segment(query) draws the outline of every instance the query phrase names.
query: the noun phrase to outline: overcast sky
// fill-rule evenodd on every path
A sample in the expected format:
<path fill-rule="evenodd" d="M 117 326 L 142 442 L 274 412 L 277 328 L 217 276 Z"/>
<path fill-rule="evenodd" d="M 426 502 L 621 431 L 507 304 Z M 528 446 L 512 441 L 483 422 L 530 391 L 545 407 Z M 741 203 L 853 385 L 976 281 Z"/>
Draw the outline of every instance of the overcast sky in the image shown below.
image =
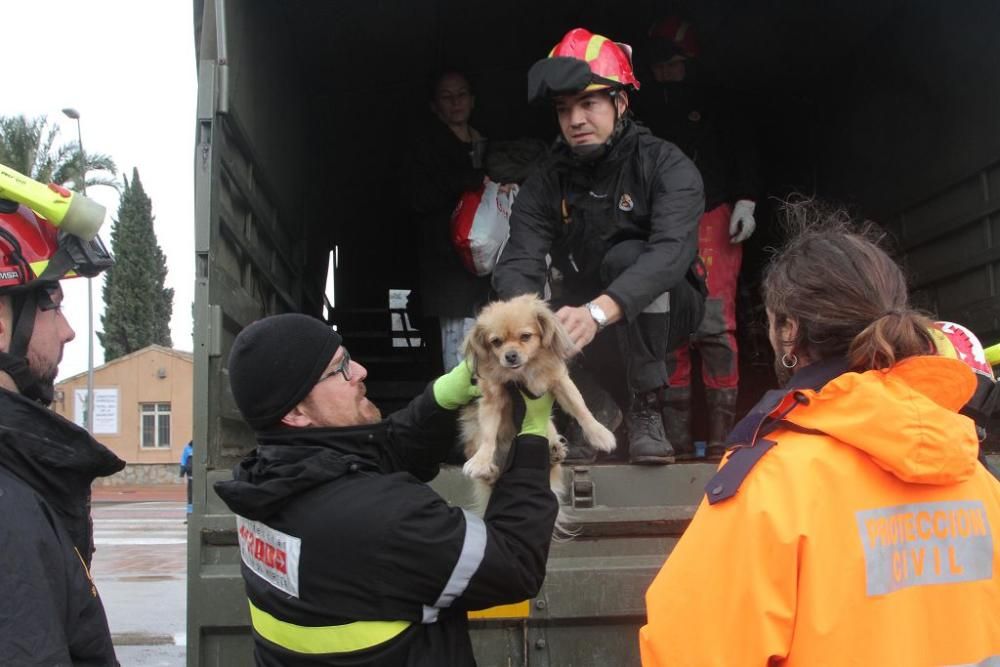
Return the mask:
<path fill-rule="evenodd" d="M 191 1 L 181 0 L 32 0 L 24 2 L 4 2 L 3 14 L 5 65 L 0 102 L 0 115 L 46 115 L 62 128 L 56 144 L 77 141 L 77 124 L 63 115 L 61 109 L 72 106 L 80 112 L 84 151 L 110 154 L 125 175 L 137 167 L 147 195 L 151 198 L 157 239 L 168 260 L 167 286 L 175 289 L 171 330 L 174 348 L 192 351 L 192 309 L 194 277 L 193 166 L 195 127 L 196 76 Z M 60 379 L 87 370 L 87 292 L 85 279 L 64 280 L 64 310 L 78 337 L 66 346 L 60 370 Z M 87 194 L 106 206 L 109 212 L 100 235 L 109 244 L 112 219 L 117 216 L 118 196 L 112 188 L 93 188 Z M 94 329 L 101 330 L 100 317 L 103 312 L 102 280 L 94 280 Z M 95 366 L 103 363 L 103 351 L 95 336 Z"/>

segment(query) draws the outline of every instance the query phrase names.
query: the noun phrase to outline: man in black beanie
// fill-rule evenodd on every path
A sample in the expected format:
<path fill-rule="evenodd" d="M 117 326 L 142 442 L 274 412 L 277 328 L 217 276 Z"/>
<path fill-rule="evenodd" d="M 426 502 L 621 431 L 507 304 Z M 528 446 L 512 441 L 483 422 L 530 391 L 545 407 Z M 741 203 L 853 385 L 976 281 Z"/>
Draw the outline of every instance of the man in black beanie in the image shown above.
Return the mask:
<path fill-rule="evenodd" d="M 505 472 L 498 479 L 483 518 L 449 505 L 427 485 L 457 440 L 456 411 L 479 395 L 466 362 L 436 380 L 407 407 L 385 418 L 366 397 L 364 366 L 351 358 L 337 333 L 317 319 L 296 313 L 267 317 L 246 327 L 236 338 L 229 356 L 230 385 L 241 415 L 256 431 L 258 447 L 234 469 L 234 480 L 215 483 L 216 492 L 235 514 L 258 665 L 341 665 L 381 667 L 426 665 L 475 666 L 465 612 L 534 597 L 543 582 L 550 539 L 558 507 L 548 481 L 550 454 L 545 429 L 551 412 L 552 396 L 533 399 L 512 388 L 519 431 Z"/>

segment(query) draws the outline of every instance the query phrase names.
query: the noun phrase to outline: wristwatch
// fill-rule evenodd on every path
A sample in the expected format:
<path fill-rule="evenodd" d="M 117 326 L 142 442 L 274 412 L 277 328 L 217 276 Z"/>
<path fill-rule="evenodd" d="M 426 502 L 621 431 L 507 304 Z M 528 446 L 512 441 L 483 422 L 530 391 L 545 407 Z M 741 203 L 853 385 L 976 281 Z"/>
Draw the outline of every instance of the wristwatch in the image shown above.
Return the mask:
<path fill-rule="evenodd" d="M 588 302 L 585 306 L 588 310 L 593 320 L 596 322 L 598 331 L 603 330 L 608 324 L 608 316 L 600 306 L 592 302 Z"/>

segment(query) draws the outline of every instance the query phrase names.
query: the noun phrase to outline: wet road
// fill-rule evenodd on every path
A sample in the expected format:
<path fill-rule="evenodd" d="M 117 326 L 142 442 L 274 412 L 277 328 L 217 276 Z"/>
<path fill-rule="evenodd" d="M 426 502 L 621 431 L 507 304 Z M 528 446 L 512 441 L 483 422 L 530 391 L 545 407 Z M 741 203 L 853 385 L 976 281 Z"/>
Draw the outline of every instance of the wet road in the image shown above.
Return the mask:
<path fill-rule="evenodd" d="M 187 529 L 184 503 L 174 501 L 97 503 L 93 505 L 96 551 L 93 561 L 92 572 L 106 609 L 119 660 L 124 667 L 183 667 L 186 659 L 186 571 Z"/>

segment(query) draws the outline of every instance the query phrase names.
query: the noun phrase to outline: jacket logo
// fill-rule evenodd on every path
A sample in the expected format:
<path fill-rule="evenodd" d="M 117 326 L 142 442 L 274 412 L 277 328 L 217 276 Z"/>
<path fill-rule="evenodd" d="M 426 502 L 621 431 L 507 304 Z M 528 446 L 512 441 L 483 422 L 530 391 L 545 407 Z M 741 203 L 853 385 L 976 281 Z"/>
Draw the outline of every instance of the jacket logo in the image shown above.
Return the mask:
<path fill-rule="evenodd" d="M 278 531 L 260 522 L 250 520 L 237 516 L 237 526 L 241 558 L 245 566 L 273 586 L 294 597 L 299 597 L 299 558 L 301 547 L 301 539 Z"/>
<path fill-rule="evenodd" d="M 618 206 L 619 209 L 626 212 L 633 210 L 634 206 L 633 200 L 630 194 L 624 193 L 621 197 Z"/>
<path fill-rule="evenodd" d="M 907 587 L 989 580 L 994 570 L 993 557 L 993 536 L 995 529 L 991 526 L 982 500 L 917 503 L 866 510 L 856 512 L 857 527 L 865 558 L 866 589 L 869 596 L 884 595 Z"/>

